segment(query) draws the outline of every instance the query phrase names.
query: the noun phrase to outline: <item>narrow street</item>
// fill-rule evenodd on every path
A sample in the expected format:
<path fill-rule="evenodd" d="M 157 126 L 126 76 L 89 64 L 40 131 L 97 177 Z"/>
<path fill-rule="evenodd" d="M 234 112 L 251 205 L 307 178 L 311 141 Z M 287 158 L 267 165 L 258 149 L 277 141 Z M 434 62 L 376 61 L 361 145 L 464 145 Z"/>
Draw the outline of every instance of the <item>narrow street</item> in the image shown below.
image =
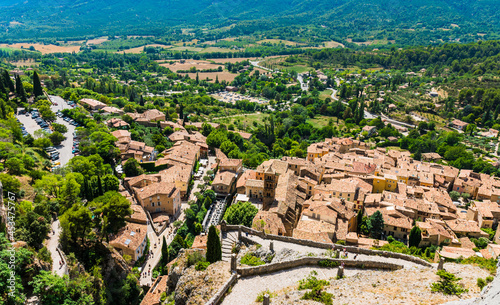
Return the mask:
<path fill-rule="evenodd" d="M 141 270 L 140 281 L 141 286 L 151 286 L 153 281 L 152 278 L 152 273 L 161 258 L 161 250 L 163 241 L 163 237 L 165 237 L 167 244 L 170 244 L 175 236 L 176 231 L 172 222 L 159 236 L 155 233 L 151 223 L 148 224 L 148 236 L 150 243 L 150 250 L 153 253 L 147 259 L 144 265 L 144 269 Z M 193 193 L 201 191 L 197 187 L 203 182 L 203 178 L 211 167 L 216 161 L 214 156 L 208 156 L 208 163 L 200 179 L 196 179 L 189 197 L 189 200 L 197 200 Z M 184 221 L 185 217 L 184 210 L 190 207 L 186 201 L 182 201 L 181 213 L 177 220 Z M 147 253 L 143 254 L 147 256 Z"/>
<path fill-rule="evenodd" d="M 53 262 L 52 265 L 52 272 L 62 277 L 64 274 L 68 274 L 67 265 L 65 259 L 61 256 L 57 250 L 59 243 L 59 239 L 61 228 L 59 224 L 59 220 L 57 220 L 52 223 L 51 228 L 53 229 L 49 233 L 50 238 L 46 242 L 46 246 L 50 253 Z"/>

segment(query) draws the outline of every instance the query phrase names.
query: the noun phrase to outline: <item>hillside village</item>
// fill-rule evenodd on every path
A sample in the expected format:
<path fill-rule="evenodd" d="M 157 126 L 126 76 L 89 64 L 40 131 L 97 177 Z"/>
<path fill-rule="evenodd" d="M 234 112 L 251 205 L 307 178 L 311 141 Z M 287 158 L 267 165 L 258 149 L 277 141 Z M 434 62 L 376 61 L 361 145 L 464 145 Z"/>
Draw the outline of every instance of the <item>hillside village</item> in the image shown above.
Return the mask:
<path fill-rule="evenodd" d="M 301 56 L 258 58 L 225 58 L 228 62 L 205 63 L 235 71 L 233 81 L 196 78 L 169 70 L 178 63 L 124 54 L 108 55 L 117 62 L 128 59 L 127 69 L 111 68 L 105 75 L 75 69 L 60 77 L 52 74 L 51 61 L 44 61 L 41 79 L 36 68 L 0 71 L 0 113 L 3 165 L 0 175 L 4 193 L 16 195 L 16 232 L 10 238 L 23 251 L 30 251 L 37 269 L 34 274 L 21 273 L 31 284 L 26 284 L 26 300 L 46 302 L 56 294 L 53 283 L 63 279 L 70 283 L 95 283 L 91 286 L 80 286 L 74 294 L 59 293 L 56 300 L 81 300 L 81 295 L 92 294 L 92 304 L 239 304 L 266 303 L 267 296 L 286 305 L 309 295 L 314 301 L 317 293 L 343 302 L 392 303 L 398 293 L 382 296 L 379 280 L 388 283 L 398 282 L 414 295 L 404 295 L 409 305 L 430 298 L 434 305 L 478 296 L 484 287 L 491 287 L 500 250 L 500 170 L 498 137 L 500 108 L 493 106 L 500 95 L 495 89 L 457 89 L 443 79 L 449 71 L 374 69 L 321 68 L 322 63 L 338 60 L 343 51 L 323 51 Z M 436 295 L 430 287 L 442 277 L 457 276 L 457 293 Z M 315 272 L 330 284 L 297 292 L 297 288 Z M 293 61 L 305 62 L 307 55 L 318 60 L 309 71 L 300 73 L 286 68 Z M 73 56 L 83 56 L 95 66 L 102 60 L 92 52 L 59 58 L 54 67 L 69 65 Z M 361 277 L 377 286 L 369 292 L 356 280 Z M 1 209 L 1 222 L 7 222 L 7 199 Z M 493 45 L 477 44 L 477 48 L 492 49 Z M 30 260 L 17 270 L 29 270 Z M 276 282 L 274 290 L 261 285 Z M 348 56 L 365 56 L 357 51 Z M 420 282 L 412 288 L 414 277 Z"/>

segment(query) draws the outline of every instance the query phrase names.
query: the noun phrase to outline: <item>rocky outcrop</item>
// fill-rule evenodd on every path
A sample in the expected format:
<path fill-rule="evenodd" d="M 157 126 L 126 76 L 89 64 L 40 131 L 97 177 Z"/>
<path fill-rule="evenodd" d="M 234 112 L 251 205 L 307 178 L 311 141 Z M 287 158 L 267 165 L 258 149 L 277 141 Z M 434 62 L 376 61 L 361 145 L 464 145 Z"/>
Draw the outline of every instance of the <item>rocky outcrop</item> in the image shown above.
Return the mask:
<path fill-rule="evenodd" d="M 202 271 L 195 270 L 195 265 L 189 266 L 188 262 L 188 258 L 193 252 L 200 251 L 205 255 L 204 251 L 197 249 L 184 249 L 180 251 L 176 260 L 169 268 L 167 283 L 169 294 L 175 290 L 175 305 L 203 304 L 215 295 L 224 284 L 228 281 L 231 276 L 230 271 L 230 263 L 221 261 L 209 265 L 206 270 Z"/>
<path fill-rule="evenodd" d="M 497 274 L 494 280 L 487 286 L 482 290 L 480 297 L 473 299 L 457 301 L 447 303 L 444 305 L 485 305 L 500 304 L 500 274 L 497 270 Z M 497 267 L 500 268 L 500 262 L 499 260 Z"/>
<path fill-rule="evenodd" d="M 220 261 L 210 265 L 205 271 L 195 271 L 194 265 L 186 270 L 179 280 L 175 292 L 175 305 L 188 305 L 203 304 L 207 302 L 213 295 L 217 293 L 222 286 L 228 281 L 231 276 L 229 269 L 229 263 Z"/>

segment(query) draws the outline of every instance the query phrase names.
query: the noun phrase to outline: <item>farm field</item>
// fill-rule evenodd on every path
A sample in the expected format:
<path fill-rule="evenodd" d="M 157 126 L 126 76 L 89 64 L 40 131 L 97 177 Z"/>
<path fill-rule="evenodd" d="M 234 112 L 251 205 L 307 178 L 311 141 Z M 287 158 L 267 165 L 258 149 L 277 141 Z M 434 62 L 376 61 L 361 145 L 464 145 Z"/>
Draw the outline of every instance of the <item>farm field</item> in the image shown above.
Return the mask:
<path fill-rule="evenodd" d="M 45 45 L 37 43 L 16 43 L 14 44 L 0 44 L 0 48 L 1 48 L 23 49 L 27 50 L 32 46 L 38 51 L 42 53 L 43 54 L 62 53 L 66 53 L 79 52 L 80 50 L 80 46 L 58 46 L 50 44 L 51 45 Z"/>
<path fill-rule="evenodd" d="M 172 47 L 159 44 L 148 44 L 148 45 L 137 47 L 121 51 L 119 51 L 119 53 L 134 54 L 138 54 L 142 53 L 145 47 L 159 47 L 167 49 Z"/>
<path fill-rule="evenodd" d="M 225 81 L 229 83 L 233 81 L 236 77 L 239 74 L 235 74 L 225 71 L 221 72 L 199 72 L 198 75 L 200 80 L 204 80 L 208 77 L 210 82 L 215 82 L 216 77 L 218 77 L 219 82 Z M 197 73 L 187 73 L 188 76 L 192 79 L 196 78 Z M 184 76 L 186 73 L 178 73 Z"/>
<path fill-rule="evenodd" d="M 219 64 L 214 64 L 208 61 L 202 60 L 186 60 L 183 64 L 178 61 L 172 64 L 166 63 L 159 64 L 162 66 L 170 69 L 171 71 L 176 72 L 180 70 L 188 70 L 194 66 L 197 70 L 216 69 L 220 66 L 224 67 L 223 66 Z"/>

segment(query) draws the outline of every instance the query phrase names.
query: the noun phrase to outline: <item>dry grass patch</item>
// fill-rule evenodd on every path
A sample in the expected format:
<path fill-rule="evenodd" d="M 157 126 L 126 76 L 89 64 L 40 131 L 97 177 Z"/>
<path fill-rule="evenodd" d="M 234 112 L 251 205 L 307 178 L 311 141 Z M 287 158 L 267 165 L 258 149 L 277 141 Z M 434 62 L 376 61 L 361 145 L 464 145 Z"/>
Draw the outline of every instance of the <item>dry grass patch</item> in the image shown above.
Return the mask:
<path fill-rule="evenodd" d="M 180 70 L 188 70 L 192 67 L 194 67 L 198 70 L 215 69 L 222 65 L 216 64 L 214 64 L 208 61 L 200 60 L 187 60 L 183 63 L 179 62 L 181 61 L 176 61 L 176 62 L 172 64 L 166 63 L 160 64 L 161 66 L 169 68 L 171 71 L 176 72 Z"/>
<path fill-rule="evenodd" d="M 202 72 L 198 73 L 199 78 L 200 80 L 204 80 L 208 77 L 210 82 L 215 82 L 216 77 L 218 77 L 219 82 L 222 82 L 224 80 L 229 83 L 233 81 L 238 74 L 235 74 L 225 71 L 221 72 Z M 189 73 L 187 74 L 191 79 L 195 79 L 197 74 L 195 73 Z M 187 75 L 181 73 L 182 76 Z"/>
<path fill-rule="evenodd" d="M 167 46 L 159 44 L 151 44 L 143 46 L 142 46 L 125 50 L 118 52 L 120 53 L 135 54 L 137 54 L 142 53 L 145 47 L 159 47 L 167 49 L 167 48 L 171 48 L 171 46 Z"/>
<path fill-rule="evenodd" d="M 99 37 L 101 38 L 91 39 L 87 41 L 87 45 L 96 45 L 101 44 L 106 41 L 108 41 L 108 37 Z"/>
<path fill-rule="evenodd" d="M 50 44 L 51 45 L 45 45 L 37 43 L 16 43 L 14 44 L 0 44 L 0 47 L 12 48 L 17 49 L 29 49 L 32 45 L 35 49 L 35 50 L 39 51 L 43 54 L 62 53 L 66 53 L 79 52 L 80 50 L 80 46 L 58 46 Z"/>

